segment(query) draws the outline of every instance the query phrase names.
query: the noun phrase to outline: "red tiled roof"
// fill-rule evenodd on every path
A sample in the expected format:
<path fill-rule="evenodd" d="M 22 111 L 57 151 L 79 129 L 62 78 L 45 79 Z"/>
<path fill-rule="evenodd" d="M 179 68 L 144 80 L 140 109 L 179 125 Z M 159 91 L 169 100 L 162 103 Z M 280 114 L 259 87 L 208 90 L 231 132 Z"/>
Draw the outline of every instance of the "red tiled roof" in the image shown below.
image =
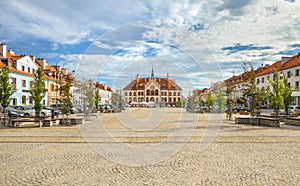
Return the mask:
<path fill-rule="evenodd" d="M 256 77 L 264 75 L 271 73 L 272 73 L 276 70 L 278 71 L 287 69 L 292 68 L 298 66 L 300 66 L 299 59 L 299 54 L 297 55 L 292 57 L 287 61 L 286 61 L 283 65 L 281 60 L 274 63 L 270 66 L 264 70 L 256 74 Z"/>
<path fill-rule="evenodd" d="M 174 82 L 176 81 L 166 78 L 155 78 L 155 82 L 159 84 L 161 90 L 183 90 Z M 124 89 L 125 90 L 143 90 L 145 89 L 145 85 L 150 81 L 150 78 L 139 78 L 130 82 Z"/>

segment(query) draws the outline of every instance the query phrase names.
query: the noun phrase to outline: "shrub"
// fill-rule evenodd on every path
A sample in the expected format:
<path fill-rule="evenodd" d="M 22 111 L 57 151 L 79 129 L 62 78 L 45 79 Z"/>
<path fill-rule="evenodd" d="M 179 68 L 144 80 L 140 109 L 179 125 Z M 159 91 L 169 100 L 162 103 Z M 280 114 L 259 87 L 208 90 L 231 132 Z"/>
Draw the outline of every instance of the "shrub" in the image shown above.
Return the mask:
<path fill-rule="evenodd" d="M 294 111 L 293 113 L 292 111 L 292 116 L 294 117 L 298 117 L 298 113 Z"/>

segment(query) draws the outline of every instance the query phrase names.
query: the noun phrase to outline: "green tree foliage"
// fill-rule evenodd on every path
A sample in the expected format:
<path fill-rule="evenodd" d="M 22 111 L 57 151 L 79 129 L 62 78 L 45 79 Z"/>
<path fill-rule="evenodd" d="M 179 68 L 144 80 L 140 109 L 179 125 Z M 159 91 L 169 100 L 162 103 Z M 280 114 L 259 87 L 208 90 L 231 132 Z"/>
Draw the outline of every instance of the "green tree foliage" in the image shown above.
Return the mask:
<path fill-rule="evenodd" d="M 232 109 L 234 102 L 234 91 L 235 87 L 231 81 L 230 80 L 226 82 L 226 94 L 227 98 L 226 101 L 227 107 L 228 107 L 226 112 L 227 116 L 227 119 L 230 120 L 231 120 L 232 116 Z"/>
<path fill-rule="evenodd" d="M 224 110 L 225 101 L 225 97 L 222 90 L 220 83 L 218 86 L 218 93 L 214 95 L 214 101 L 218 107 L 218 109 L 221 109 L 218 111 L 223 110 Z"/>
<path fill-rule="evenodd" d="M 199 108 L 200 107 L 202 107 L 204 105 L 203 96 L 200 94 L 198 97 Z"/>
<path fill-rule="evenodd" d="M 90 80 L 87 82 L 86 93 L 86 100 L 88 111 L 89 114 L 91 112 L 95 102 L 94 91 L 93 87 L 95 87 L 91 84 L 93 84 L 92 80 Z"/>
<path fill-rule="evenodd" d="M 6 121 L 6 109 L 9 105 L 11 98 L 12 93 L 13 95 L 13 91 L 12 86 L 9 81 L 10 79 L 9 75 L 10 71 L 11 70 L 7 67 L 5 67 L 0 69 L 0 103 L 3 108 L 4 116 L 4 121 Z"/>
<path fill-rule="evenodd" d="M 211 92 L 209 92 L 207 97 L 206 104 L 209 110 L 210 108 L 211 110 L 211 108 L 213 104 L 213 96 Z"/>
<path fill-rule="evenodd" d="M 74 78 L 70 75 L 66 75 L 62 80 L 63 81 L 59 82 L 60 86 L 59 88 L 60 94 L 59 102 L 63 103 L 62 113 L 67 115 L 67 120 L 68 118 L 68 117 L 72 108 L 73 108 L 72 99 L 72 97 L 71 88 L 74 82 Z"/>
<path fill-rule="evenodd" d="M 95 96 L 94 100 L 95 98 L 95 106 L 98 111 L 99 105 L 99 101 L 101 101 L 101 97 L 99 93 L 99 89 L 97 87 L 96 89 Z"/>
<path fill-rule="evenodd" d="M 257 83 L 255 80 L 255 72 L 254 68 L 251 63 L 246 64 L 246 62 L 243 67 L 244 67 L 244 73 L 247 79 L 247 84 L 245 84 L 245 88 L 243 92 L 244 97 L 248 99 L 248 107 L 250 110 L 251 115 L 253 115 L 260 110 L 260 105 L 265 99 L 267 95 L 267 91 L 265 89 L 257 87 Z"/>
<path fill-rule="evenodd" d="M 43 69 L 39 68 L 34 75 L 34 80 L 32 89 L 29 91 L 32 96 L 32 97 L 34 101 L 34 105 L 35 113 L 36 117 L 39 117 L 42 109 L 43 108 L 42 101 L 45 95 L 45 91 L 44 88 L 45 84 L 44 73 Z"/>
<path fill-rule="evenodd" d="M 289 114 L 289 107 L 293 101 L 292 93 L 292 89 L 288 84 L 288 77 L 287 79 L 286 74 L 283 74 L 283 91 L 282 93 L 284 105 L 284 109 L 287 115 Z"/>
<path fill-rule="evenodd" d="M 272 91 L 269 91 L 269 96 L 268 96 L 270 103 L 273 108 L 277 116 L 279 112 L 279 111 L 282 106 L 284 106 L 284 101 L 283 92 L 284 90 L 283 83 L 279 78 L 278 72 L 276 71 L 273 73 L 275 74 L 275 78 L 273 82 L 269 77 L 268 80 L 271 85 L 273 89 Z"/>

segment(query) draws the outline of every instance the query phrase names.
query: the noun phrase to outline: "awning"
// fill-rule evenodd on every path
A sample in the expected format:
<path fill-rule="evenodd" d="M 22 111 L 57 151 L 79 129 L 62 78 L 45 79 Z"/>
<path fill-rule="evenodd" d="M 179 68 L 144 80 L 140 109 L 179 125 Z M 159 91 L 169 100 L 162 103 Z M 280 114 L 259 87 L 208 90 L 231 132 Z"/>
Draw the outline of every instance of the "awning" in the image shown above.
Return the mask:
<path fill-rule="evenodd" d="M 294 97 L 300 97 L 300 91 L 293 91 L 291 95 Z"/>

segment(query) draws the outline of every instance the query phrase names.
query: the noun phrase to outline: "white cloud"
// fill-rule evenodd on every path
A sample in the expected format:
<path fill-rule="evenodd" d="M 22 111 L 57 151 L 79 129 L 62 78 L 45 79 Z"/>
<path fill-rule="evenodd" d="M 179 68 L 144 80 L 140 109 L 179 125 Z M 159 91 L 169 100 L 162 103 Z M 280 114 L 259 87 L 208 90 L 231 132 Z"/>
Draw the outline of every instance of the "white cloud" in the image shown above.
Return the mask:
<path fill-rule="evenodd" d="M 176 75 L 178 68 L 190 72 L 191 79 L 195 80 L 195 86 L 203 84 L 201 79 L 204 74 L 211 81 L 216 81 L 229 76 L 237 65 L 245 61 L 256 62 L 272 63 L 281 58 L 280 52 L 287 51 L 292 51 L 291 44 L 299 44 L 300 32 L 299 16 L 300 2 L 296 1 L 292 3 L 284 0 L 264 1 L 232 1 L 228 0 L 220 1 L 215 0 L 211 1 L 168 0 L 164 1 L 99 1 L 95 0 L 85 1 L 70 1 L 62 3 L 56 0 L 43 2 L 36 0 L 23 1 L 17 0 L 13 1 L 1 1 L 0 5 L 3 9 L 0 16 L 3 21 L 0 26 L 0 38 L 14 41 L 26 37 L 29 41 L 32 37 L 52 43 L 51 47 L 54 52 L 58 49 L 63 50 L 63 45 L 74 46 L 84 41 L 94 41 L 93 46 L 100 53 L 78 54 L 69 54 L 66 50 L 65 54 L 47 54 L 51 58 L 61 58 L 61 64 L 74 68 L 75 64 L 80 66 L 79 70 L 86 76 L 96 77 L 103 64 L 103 61 L 107 61 L 104 74 L 107 79 L 112 79 L 108 77 L 124 67 L 128 72 L 122 74 L 122 78 L 128 78 L 132 71 L 123 65 L 131 66 L 139 62 L 143 64 L 161 64 L 161 70 L 168 70 Z M 232 53 L 221 49 L 230 46 L 234 46 L 238 43 L 243 46 L 253 45 L 257 46 L 258 50 L 242 50 Z M 164 67 L 164 60 L 173 62 L 173 69 Z M 151 47 L 156 56 L 154 57 L 145 56 Z M 136 65 L 140 68 L 131 68 L 144 74 L 142 66 Z M 269 48 L 258 49 L 261 46 L 268 46 Z M 193 63 L 200 67 L 193 69 Z M 88 61 L 84 66 L 80 65 L 84 61 Z M 183 78 L 179 72 L 178 78 Z M 112 56 L 115 51 L 116 56 Z"/>

